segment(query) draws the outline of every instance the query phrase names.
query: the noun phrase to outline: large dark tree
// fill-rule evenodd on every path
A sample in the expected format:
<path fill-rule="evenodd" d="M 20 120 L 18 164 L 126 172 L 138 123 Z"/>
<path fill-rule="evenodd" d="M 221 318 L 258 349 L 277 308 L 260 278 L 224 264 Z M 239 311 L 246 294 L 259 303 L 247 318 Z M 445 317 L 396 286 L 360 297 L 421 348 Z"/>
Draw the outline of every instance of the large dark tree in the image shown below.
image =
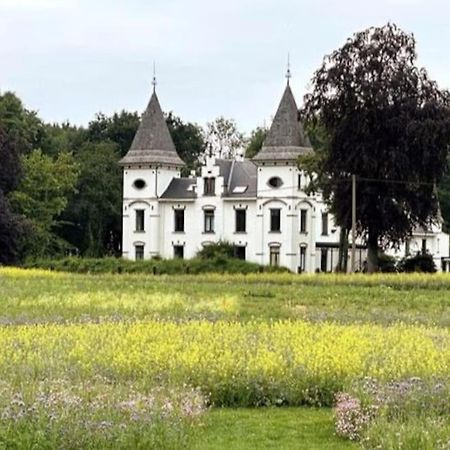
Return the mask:
<path fill-rule="evenodd" d="M 86 142 L 79 148 L 76 157 L 81 170 L 75 192 L 69 200 L 68 206 L 62 216 L 65 225 L 61 228 L 61 235 L 66 240 L 81 254 L 85 256 L 97 257 L 120 254 L 121 231 L 122 185 L 121 180 L 122 176 L 121 169 L 118 163 L 120 156 L 118 146 L 109 140 L 105 142 Z"/>
<path fill-rule="evenodd" d="M 24 225 L 23 221 L 16 215 L 12 211 L 8 200 L 0 189 L 0 265 L 7 264 L 13 264 L 17 262 L 18 258 L 18 254 L 19 240 L 22 233 L 22 229 Z"/>
<path fill-rule="evenodd" d="M 450 230 L 450 173 L 446 173 L 439 184 L 438 190 L 439 200 L 442 216 L 444 223 L 444 230 L 448 233 Z M 448 164 L 450 161 L 450 154 L 449 156 Z"/>
<path fill-rule="evenodd" d="M 450 96 L 448 92 L 439 90 L 435 82 L 430 80 L 425 70 L 417 67 L 414 37 L 391 24 L 379 28 L 372 28 L 356 34 L 341 48 L 325 58 L 321 67 L 315 74 L 312 81 L 312 91 L 305 99 L 304 114 L 310 125 L 320 124 L 328 135 L 327 146 L 322 150 L 320 167 L 323 193 L 339 225 L 347 229 L 351 229 L 351 174 L 357 175 L 357 232 L 367 240 L 369 271 L 376 270 L 379 247 L 401 243 L 418 226 L 427 226 L 437 215 L 438 208 L 435 185 L 445 172 L 450 139 Z"/>
<path fill-rule="evenodd" d="M 19 154 L 17 147 L 8 137 L 0 123 L 0 264 L 11 264 L 17 261 L 19 241 L 22 225 L 20 218 L 12 212 L 7 196 L 12 190 L 16 188 L 20 180 L 20 174 L 21 172 Z"/>

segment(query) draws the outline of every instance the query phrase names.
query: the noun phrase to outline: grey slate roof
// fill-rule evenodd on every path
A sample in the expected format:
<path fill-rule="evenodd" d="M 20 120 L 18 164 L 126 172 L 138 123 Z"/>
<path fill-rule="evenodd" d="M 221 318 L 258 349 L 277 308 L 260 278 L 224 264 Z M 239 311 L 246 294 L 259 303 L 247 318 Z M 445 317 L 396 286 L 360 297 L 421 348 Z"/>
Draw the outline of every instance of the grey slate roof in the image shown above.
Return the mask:
<path fill-rule="evenodd" d="M 219 175 L 224 178 L 225 190 L 223 197 L 230 198 L 251 198 L 256 197 L 257 183 L 257 167 L 252 161 L 238 161 L 222 159 L 216 159 L 215 164 L 219 166 Z M 197 193 L 192 190 L 188 190 L 189 186 L 197 184 L 197 178 L 174 178 L 160 198 L 164 200 L 174 200 L 193 199 L 197 198 Z M 246 190 L 240 193 L 233 192 L 234 188 L 245 186 Z"/>
<path fill-rule="evenodd" d="M 216 159 L 215 161 L 215 165 L 219 166 L 219 175 L 223 177 L 226 185 L 227 181 L 228 182 L 231 169 L 234 162 L 234 160 L 230 159 Z"/>
<path fill-rule="evenodd" d="M 135 136 L 129 151 L 120 161 L 120 165 L 162 164 L 180 167 L 184 165 L 184 163 L 177 154 L 175 147 L 161 109 L 157 95 L 153 92 L 149 103 L 142 117 L 141 122 Z"/>
<path fill-rule="evenodd" d="M 234 161 L 232 169 L 230 183 L 228 187 L 228 192 L 223 196 L 228 197 L 239 198 L 256 197 L 257 189 L 257 167 L 253 162 L 246 160 L 248 161 Z M 239 186 L 247 186 L 246 192 L 241 193 L 234 193 L 233 189 Z"/>
<path fill-rule="evenodd" d="M 292 92 L 288 83 L 284 92 L 277 111 L 267 136 L 260 151 L 253 159 L 255 162 L 264 161 L 294 161 L 300 155 L 312 152 L 311 144 L 304 131 L 303 126 L 299 120 L 298 113 L 298 109 Z"/>
<path fill-rule="evenodd" d="M 165 191 L 161 196 L 160 199 L 194 199 L 198 196 L 194 190 L 188 190 L 188 187 L 192 185 L 196 185 L 196 178 L 173 178 Z"/>

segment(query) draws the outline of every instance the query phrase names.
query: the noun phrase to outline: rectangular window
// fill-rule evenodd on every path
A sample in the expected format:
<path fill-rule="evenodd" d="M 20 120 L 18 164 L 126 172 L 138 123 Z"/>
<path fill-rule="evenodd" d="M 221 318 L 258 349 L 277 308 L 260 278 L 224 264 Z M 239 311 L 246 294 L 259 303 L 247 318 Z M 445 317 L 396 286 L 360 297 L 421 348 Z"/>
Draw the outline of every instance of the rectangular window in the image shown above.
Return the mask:
<path fill-rule="evenodd" d="M 328 260 L 328 249 L 326 248 L 322 248 L 321 251 L 321 264 L 320 268 L 322 272 L 327 272 Z"/>
<path fill-rule="evenodd" d="M 427 252 L 427 241 L 426 239 L 422 239 L 422 254 L 426 254 Z"/>
<path fill-rule="evenodd" d="M 307 247 L 304 246 L 300 247 L 300 271 L 303 272 L 305 271 L 306 265 L 306 248 Z"/>
<path fill-rule="evenodd" d="M 410 240 L 407 239 L 405 242 L 405 256 L 409 256 L 410 254 Z"/>
<path fill-rule="evenodd" d="M 142 245 L 136 245 L 135 248 L 135 260 L 143 260 L 144 258 L 144 246 Z"/>
<path fill-rule="evenodd" d="M 234 249 L 234 257 L 238 259 L 245 260 L 246 258 L 246 247 L 244 246 L 235 246 Z"/>
<path fill-rule="evenodd" d="M 328 214 L 327 212 L 323 212 L 322 215 L 322 235 L 328 235 Z"/>
<path fill-rule="evenodd" d="M 145 229 L 144 214 L 144 210 L 138 209 L 140 210 L 135 210 L 136 216 L 135 227 L 135 231 L 144 231 Z"/>
<path fill-rule="evenodd" d="M 213 233 L 214 231 L 214 210 L 205 210 L 204 213 L 204 232 L 207 233 Z"/>
<path fill-rule="evenodd" d="M 184 210 L 182 209 L 175 209 L 174 212 L 174 231 L 177 232 L 184 232 Z"/>
<path fill-rule="evenodd" d="M 270 231 L 275 232 L 280 232 L 281 230 L 281 210 L 279 209 L 270 209 Z"/>
<path fill-rule="evenodd" d="M 300 174 L 298 174 L 298 190 L 301 190 L 302 184 L 302 175 Z"/>
<path fill-rule="evenodd" d="M 174 250 L 174 258 L 179 259 L 183 259 L 184 257 L 184 246 L 180 245 L 175 245 L 173 246 Z"/>
<path fill-rule="evenodd" d="M 280 262 L 280 247 L 276 246 L 271 246 L 270 249 L 270 265 L 273 266 L 279 266 Z"/>
<path fill-rule="evenodd" d="M 238 232 L 246 232 L 246 210 L 244 209 L 236 209 L 235 212 L 236 216 L 235 231 Z"/>
<path fill-rule="evenodd" d="M 204 195 L 215 195 L 215 178 L 211 178 L 204 178 Z"/>
<path fill-rule="evenodd" d="M 300 212 L 300 232 L 302 233 L 306 233 L 307 229 L 307 210 L 305 209 L 301 209 Z"/>

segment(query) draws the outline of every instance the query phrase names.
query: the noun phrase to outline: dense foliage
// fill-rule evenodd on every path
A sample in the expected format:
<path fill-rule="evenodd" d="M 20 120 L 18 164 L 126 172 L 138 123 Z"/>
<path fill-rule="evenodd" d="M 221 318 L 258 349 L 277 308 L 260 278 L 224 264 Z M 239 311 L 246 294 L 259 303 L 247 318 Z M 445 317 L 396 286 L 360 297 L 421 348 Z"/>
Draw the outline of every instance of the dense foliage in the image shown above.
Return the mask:
<path fill-rule="evenodd" d="M 158 258 L 141 261 L 133 261 L 116 258 L 86 258 L 68 257 L 60 259 L 38 259 L 25 264 L 25 267 L 47 269 L 61 271 L 81 273 L 138 273 L 159 275 L 164 274 L 188 274 L 211 273 L 239 273 L 243 274 L 265 272 L 285 272 L 289 270 L 282 267 L 264 266 L 237 259 L 226 253 L 223 248 L 219 248 L 212 252 L 206 252 L 193 259 L 171 259 L 167 260 Z"/>
<path fill-rule="evenodd" d="M 205 151 L 206 145 L 204 138 L 202 129 L 197 125 L 193 123 L 185 122 L 171 112 L 166 117 L 166 122 L 179 155 L 186 164 L 181 173 L 185 176 L 189 176 L 192 171 L 197 172 L 200 166 L 200 160 Z"/>
<path fill-rule="evenodd" d="M 319 178 L 321 187 L 338 224 L 347 229 L 351 229 L 351 175 L 357 175 L 357 223 L 359 234 L 367 239 L 369 271 L 375 271 L 379 247 L 401 242 L 418 226 L 426 226 L 439 215 L 435 185 L 445 173 L 450 139 L 450 93 L 438 89 L 434 81 L 430 80 L 425 70 L 416 66 L 415 37 L 390 24 L 380 28 L 370 28 L 356 34 L 339 49 L 327 57 L 312 79 L 312 91 L 306 98 L 304 113 L 308 122 L 324 129 L 326 137 L 319 151 Z"/>
<path fill-rule="evenodd" d="M 261 149 L 268 132 L 268 129 L 264 127 L 258 127 L 252 131 L 251 135 L 247 143 L 245 151 L 245 157 L 249 159 L 254 157 Z"/>
<path fill-rule="evenodd" d="M 197 257 L 204 259 L 225 258 L 232 258 L 234 255 L 234 247 L 231 243 L 224 241 L 218 241 L 220 242 L 209 244 L 211 245 L 204 246 L 201 250 L 197 252 Z"/>
<path fill-rule="evenodd" d="M 68 195 L 75 191 L 75 184 L 79 174 L 79 168 L 72 155 L 67 152 L 60 152 L 55 159 L 47 155 L 43 154 L 41 150 L 34 150 L 22 157 L 22 167 L 25 175 L 17 188 L 10 196 L 14 210 L 27 220 L 30 229 L 22 238 L 22 247 L 24 252 L 37 256 L 59 253 L 68 245 L 54 233 L 54 229 L 58 226 L 57 217 L 64 211 L 68 204 Z"/>
<path fill-rule="evenodd" d="M 405 258 L 399 262 L 398 267 L 399 271 L 404 272 L 420 272 L 433 273 L 437 271 L 432 255 L 428 254 L 417 254 L 417 255 Z"/>
<path fill-rule="evenodd" d="M 13 212 L 7 195 L 16 188 L 19 182 L 21 174 L 20 159 L 20 153 L 15 141 L 8 134 L 5 127 L 0 123 L 0 264 L 10 264 L 16 262 L 18 258 L 18 252 L 19 240 L 23 232 L 24 222 Z"/>

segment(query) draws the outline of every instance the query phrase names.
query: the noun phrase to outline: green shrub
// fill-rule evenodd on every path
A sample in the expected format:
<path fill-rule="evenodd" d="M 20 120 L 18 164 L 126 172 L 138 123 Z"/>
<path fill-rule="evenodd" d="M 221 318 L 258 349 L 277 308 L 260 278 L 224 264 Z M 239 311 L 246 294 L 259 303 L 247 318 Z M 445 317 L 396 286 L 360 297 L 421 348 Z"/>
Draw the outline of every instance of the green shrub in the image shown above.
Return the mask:
<path fill-rule="evenodd" d="M 403 272 L 416 272 L 435 273 L 436 271 L 436 267 L 432 255 L 428 254 L 417 254 L 416 256 L 405 258 L 399 263 L 399 270 Z"/>
<path fill-rule="evenodd" d="M 397 272 L 397 268 L 396 261 L 395 257 L 383 253 L 378 256 L 378 263 L 379 271 L 385 273 L 392 273 Z"/>
<path fill-rule="evenodd" d="M 219 242 L 206 245 L 199 251 L 197 253 L 197 257 L 203 259 L 226 258 L 234 258 L 234 246 L 228 242 L 224 241 L 219 241 Z"/>
<path fill-rule="evenodd" d="M 287 268 L 266 266 L 220 255 L 209 258 L 195 258 L 186 260 L 182 259 L 155 259 L 139 261 L 132 261 L 119 258 L 89 258 L 69 257 L 61 259 L 49 260 L 37 260 L 27 262 L 23 267 L 30 268 L 39 268 L 65 272 L 86 273 L 96 274 L 97 273 L 140 273 L 152 275 L 160 275 L 165 274 L 169 275 L 186 274 L 217 273 L 226 273 L 233 274 L 240 273 L 245 274 L 263 272 L 289 272 Z"/>

